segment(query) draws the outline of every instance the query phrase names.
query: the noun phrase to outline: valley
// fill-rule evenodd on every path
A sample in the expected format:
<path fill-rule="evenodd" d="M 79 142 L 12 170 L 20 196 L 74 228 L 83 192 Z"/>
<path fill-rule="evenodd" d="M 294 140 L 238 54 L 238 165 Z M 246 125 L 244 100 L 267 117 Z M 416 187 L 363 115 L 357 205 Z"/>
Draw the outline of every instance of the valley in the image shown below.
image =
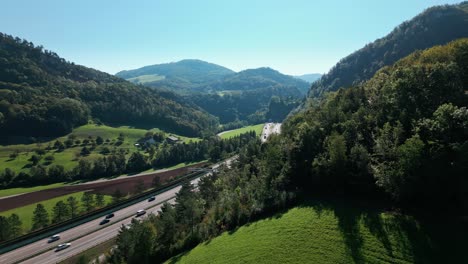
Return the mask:
<path fill-rule="evenodd" d="M 0 34 L 0 263 L 298 263 L 467 263 L 468 229 L 468 1 L 443 0 L 437 7 L 423 1 L 365 2 L 251 2 L 243 0 L 223 3 L 204 1 L 182 3 L 139 0 L 133 3 L 78 2 L 68 3 L 45 1 L 25 7 L 13 2 L 4 3 L 5 15 L 0 17 L 4 32 Z"/>

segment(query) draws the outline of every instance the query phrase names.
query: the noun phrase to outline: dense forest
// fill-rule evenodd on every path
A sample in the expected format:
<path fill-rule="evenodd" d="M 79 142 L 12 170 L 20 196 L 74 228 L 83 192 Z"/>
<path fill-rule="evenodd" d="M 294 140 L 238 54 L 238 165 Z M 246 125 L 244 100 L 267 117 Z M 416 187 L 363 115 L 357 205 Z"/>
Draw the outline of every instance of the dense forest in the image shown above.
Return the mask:
<path fill-rule="evenodd" d="M 404 22 L 393 30 L 390 34 L 367 45 L 361 49 L 342 59 L 326 74 L 319 80 L 313 84 L 310 92 L 310 96 L 317 96 L 329 91 L 335 91 L 342 87 L 346 88 L 360 83 L 369 79 L 381 68 L 389 65 L 417 50 L 425 49 L 437 45 L 445 44 L 453 40 L 464 37 L 468 37 L 468 2 L 464 2 L 458 5 L 449 5 L 433 7 L 428 9 L 424 12 L 409 21 Z"/>
<path fill-rule="evenodd" d="M 0 138 L 3 143 L 8 143 L 12 137 L 47 137 L 63 135 L 70 132 L 73 128 L 87 123 L 90 118 L 110 124 L 158 127 L 184 135 L 193 136 L 199 136 L 204 131 L 214 131 L 217 127 L 217 122 L 215 118 L 193 104 L 185 103 L 185 99 L 177 99 L 177 95 L 159 91 L 135 85 L 114 76 L 68 62 L 53 52 L 44 50 L 42 46 L 36 46 L 30 42 L 0 33 Z"/>
<path fill-rule="evenodd" d="M 428 208 L 457 215 L 465 215 L 468 210 L 468 128 L 468 39 L 463 39 L 441 46 L 416 52 L 392 65 L 381 69 L 367 83 L 328 94 L 326 98 L 287 119 L 283 126 L 281 135 L 271 137 L 267 143 L 251 142 L 241 149 L 237 162 L 230 168 L 201 179 L 197 190 L 187 182 L 176 196 L 175 204 L 164 204 L 160 214 L 142 222 L 134 221 L 131 228 L 122 228 L 117 239 L 117 248 L 110 257 L 111 263 L 140 263 L 161 262 L 219 234 L 260 217 L 266 213 L 286 207 L 302 194 L 358 195 L 368 199 L 387 200 L 404 209 Z"/>

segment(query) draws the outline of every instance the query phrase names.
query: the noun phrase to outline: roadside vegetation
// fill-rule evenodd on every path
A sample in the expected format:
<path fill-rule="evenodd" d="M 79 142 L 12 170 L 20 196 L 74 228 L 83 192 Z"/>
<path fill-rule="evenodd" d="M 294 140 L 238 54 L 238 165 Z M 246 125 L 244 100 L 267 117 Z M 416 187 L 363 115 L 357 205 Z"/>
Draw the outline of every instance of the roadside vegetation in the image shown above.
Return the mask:
<path fill-rule="evenodd" d="M 6 211 L 0 213 L 0 234 L 4 234 L 0 237 L 0 241 L 2 241 L 10 239 L 27 232 L 45 227 L 53 223 L 61 222 L 98 208 L 104 207 L 113 201 L 113 196 L 97 194 L 93 194 L 86 192 L 77 192 L 77 193 L 66 195 L 43 201 L 37 204 L 33 204 Z M 19 222 L 14 223 L 10 220 L 12 215 L 17 215 Z M 10 232 L 9 230 L 13 230 L 15 232 Z"/>

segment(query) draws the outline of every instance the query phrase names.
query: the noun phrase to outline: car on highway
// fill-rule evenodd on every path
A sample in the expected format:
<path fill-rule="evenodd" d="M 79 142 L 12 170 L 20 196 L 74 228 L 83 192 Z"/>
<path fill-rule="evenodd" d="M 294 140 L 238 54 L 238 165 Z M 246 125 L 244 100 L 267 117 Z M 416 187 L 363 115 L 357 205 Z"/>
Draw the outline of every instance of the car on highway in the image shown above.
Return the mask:
<path fill-rule="evenodd" d="M 100 222 L 100 225 L 103 225 L 109 223 L 110 221 L 110 220 L 106 218 L 104 219 Z"/>
<path fill-rule="evenodd" d="M 148 200 L 148 202 L 154 201 L 156 198 L 155 196 L 151 196 Z"/>
<path fill-rule="evenodd" d="M 136 214 L 136 217 L 141 216 L 147 213 L 146 212 L 145 210 L 138 210 Z"/>
<path fill-rule="evenodd" d="M 109 213 L 111 214 L 105 215 L 107 216 L 104 218 L 109 219 L 113 217 L 114 217 L 114 213 Z"/>
<path fill-rule="evenodd" d="M 57 235 L 54 235 L 49 238 L 48 243 L 51 243 L 56 241 L 60 239 L 60 235 L 59 234 L 55 234 Z"/>
<path fill-rule="evenodd" d="M 63 243 L 65 244 L 60 244 L 56 247 L 56 251 L 60 251 L 67 248 L 71 246 L 71 243 Z"/>

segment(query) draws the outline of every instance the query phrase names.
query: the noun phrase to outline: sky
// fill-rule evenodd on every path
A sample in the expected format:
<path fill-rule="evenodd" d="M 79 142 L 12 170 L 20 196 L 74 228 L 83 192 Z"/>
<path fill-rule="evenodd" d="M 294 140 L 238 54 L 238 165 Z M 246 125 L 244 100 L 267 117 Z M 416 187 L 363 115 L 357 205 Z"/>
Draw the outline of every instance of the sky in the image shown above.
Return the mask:
<path fill-rule="evenodd" d="M 67 60 L 113 74 L 119 71 L 133 69 L 148 65 L 178 61 L 184 59 L 199 59 L 218 64 L 236 71 L 260 67 L 270 67 L 290 75 L 299 75 L 309 73 L 325 73 L 342 58 L 376 39 L 384 36 L 401 23 L 412 18 L 427 8 L 436 5 L 458 3 L 462 0 L 394 0 L 390 1 L 370 0 L 289 0 L 285 1 L 267 0 L 237 0 L 233 1 L 211 0 L 148 0 L 144 1 L 96 0 L 65 1 L 61 0 L 4 0 L 2 4 L 2 13 L 0 17 L 0 32 L 26 39 L 56 53 Z"/>

